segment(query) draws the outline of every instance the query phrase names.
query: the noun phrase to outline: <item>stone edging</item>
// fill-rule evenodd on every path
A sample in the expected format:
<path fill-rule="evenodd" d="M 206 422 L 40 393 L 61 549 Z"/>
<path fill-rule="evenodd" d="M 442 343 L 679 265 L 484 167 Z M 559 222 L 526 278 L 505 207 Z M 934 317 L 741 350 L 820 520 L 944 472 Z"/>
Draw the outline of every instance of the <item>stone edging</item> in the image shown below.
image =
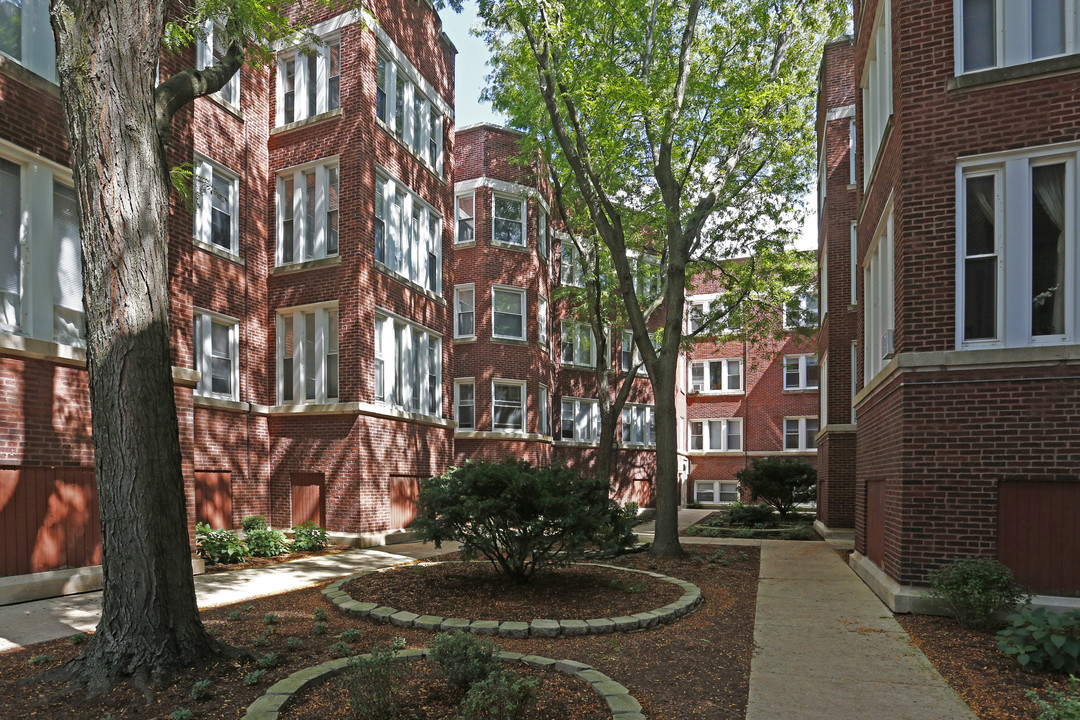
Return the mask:
<path fill-rule="evenodd" d="M 570 660 L 556 660 L 549 658 L 510 652 L 498 652 L 495 657 L 504 662 L 521 662 L 531 666 L 543 668 L 552 667 L 589 683 L 593 690 L 602 696 L 611 711 L 613 720 L 646 720 L 640 704 L 625 687 L 586 664 Z M 299 692 L 309 685 L 326 680 L 345 671 L 353 658 L 340 658 L 298 671 L 269 687 L 265 693 L 248 706 L 244 720 L 278 720 L 280 711 Z M 397 651 L 396 659 L 402 661 L 417 661 L 428 656 L 428 649 L 409 649 Z M 371 655 L 360 655 L 362 659 Z"/>
<path fill-rule="evenodd" d="M 368 574 L 394 569 L 388 568 L 368 571 L 344 577 L 332 583 L 323 590 L 324 597 L 346 612 L 402 627 L 412 627 L 433 631 L 466 631 L 479 635 L 521 638 L 526 637 L 549 637 L 592 635 L 651 628 L 673 622 L 694 610 L 702 601 L 701 589 L 691 583 L 654 572 L 593 563 L 580 564 L 642 574 L 680 586 L 684 592 L 678 600 L 655 610 L 612 618 L 575 619 L 569 620 L 535 619 L 530 622 L 516 621 L 474 620 L 417 614 L 370 602 L 359 602 L 342 590 L 343 585 Z"/>

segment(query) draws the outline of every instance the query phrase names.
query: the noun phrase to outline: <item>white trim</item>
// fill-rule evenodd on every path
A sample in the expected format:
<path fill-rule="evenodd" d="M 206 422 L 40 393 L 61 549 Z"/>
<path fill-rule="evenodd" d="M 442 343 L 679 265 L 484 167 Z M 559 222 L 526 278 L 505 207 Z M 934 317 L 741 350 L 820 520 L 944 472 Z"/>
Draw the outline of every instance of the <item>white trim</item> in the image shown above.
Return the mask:
<path fill-rule="evenodd" d="M 465 284 L 455 285 L 453 291 L 453 335 L 454 339 L 466 339 L 470 338 L 475 339 L 477 336 L 477 324 L 476 301 L 475 283 L 463 283 Z M 467 334 L 460 334 L 459 330 L 458 315 L 459 317 L 458 293 L 468 291 L 472 293 L 472 303 L 469 311 L 472 315 L 472 332 Z"/>
<path fill-rule="evenodd" d="M 730 358 L 708 358 L 690 361 L 687 381 L 688 393 L 696 395 L 745 395 L 745 364 L 740 356 Z M 720 389 L 711 388 L 710 376 L 711 378 L 709 363 L 718 362 L 722 363 L 722 384 Z M 735 390 L 730 389 L 730 378 L 729 369 L 731 363 L 739 363 L 739 389 Z M 702 369 L 702 386 L 700 390 L 694 389 L 694 365 L 700 365 Z"/>
<path fill-rule="evenodd" d="M 197 307 L 193 307 L 193 331 L 197 334 L 200 329 L 202 337 L 193 337 L 193 362 L 200 375 L 200 380 L 194 391 L 197 396 L 234 401 L 239 401 L 240 379 L 239 371 L 240 327 L 240 319 Z M 229 375 L 230 393 L 217 393 L 212 390 L 212 370 L 210 366 L 213 357 L 212 346 L 212 327 L 214 323 L 227 327 L 229 332 L 228 344 L 230 373 Z"/>
<path fill-rule="evenodd" d="M 476 407 L 477 407 L 476 384 L 475 377 L 466 377 L 464 378 L 455 378 L 453 382 L 454 384 L 454 419 L 458 424 L 458 429 L 475 431 L 477 422 Z M 470 385 L 473 389 L 473 397 L 470 405 L 473 409 L 472 428 L 465 428 L 460 425 L 459 415 L 459 411 L 463 404 L 460 397 L 460 388 L 466 385 Z"/>
<path fill-rule="evenodd" d="M 528 337 L 527 328 L 528 321 L 527 298 L 527 289 L 522 287 L 492 283 L 491 288 L 491 338 L 527 341 Z M 520 336 L 506 335 L 501 335 L 496 332 L 495 312 L 495 291 L 512 292 L 520 295 L 521 299 L 521 324 L 522 332 Z"/>
<path fill-rule="evenodd" d="M 405 70 L 411 82 L 420 87 L 422 93 L 436 104 L 442 115 L 454 121 L 454 109 L 451 104 L 439 95 L 434 86 L 426 80 L 420 72 L 409 60 L 400 48 L 381 26 L 375 16 L 365 9 L 362 13 L 362 18 L 367 26 L 375 35 L 379 43 L 379 49 L 386 51 L 392 60 Z M 311 29 L 316 30 L 320 25 L 316 25 Z M 359 11 L 351 11 L 348 15 Z"/>
<path fill-rule="evenodd" d="M 492 193 L 491 218 L 491 235 L 490 242 L 492 246 L 508 246 L 516 248 L 528 248 L 528 198 L 510 195 L 496 191 Z M 516 222 L 520 224 L 521 243 L 501 241 L 496 238 L 496 220 L 503 220 L 511 223 Z M 520 208 L 518 218 L 501 217 L 496 214 L 496 204 L 499 199 L 519 204 Z"/>
<path fill-rule="evenodd" d="M 559 400 L 560 418 L 560 429 L 555 443 L 573 443 L 580 446 L 597 446 L 601 430 L 598 399 L 569 396 L 560 396 Z M 563 407 L 564 403 L 571 403 L 573 411 L 572 439 L 564 437 L 565 429 Z M 584 435 L 579 426 L 579 421 L 583 405 L 589 406 L 586 430 L 591 428 L 592 439 L 583 439 Z"/>
<path fill-rule="evenodd" d="M 838 119 L 855 117 L 855 104 L 849 104 L 849 105 L 833 108 L 828 111 L 826 115 L 826 122 Z"/>
<path fill-rule="evenodd" d="M 687 418 L 687 453 L 694 455 L 700 454 L 733 453 L 742 454 L 746 449 L 745 427 L 744 418 L 740 416 L 706 418 Z M 721 423 L 721 440 L 720 447 L 714 448 L 711 444 L 711 423 Z M 739 448 L 729 448 L 729 430 L 734 423 L 738 425 Z M 696 436 L 693 432 L 694 423 L 701 423 L 701 448 L 692 448 L 693 440 Z"/>
<path fill-rule="evenodd" d="M 782 387 L 784 391 L 811 390 L 816 390 L 820 388 L 820 378 L 821 364 L 818 360 L 816 353 L 807 353 L 803 354 L 791 354 L 783 356 L 782 365 L 783 380 Z M 793 360 L 798 362 L 798 384 L 794 386 L 789 386 L 788 381 L 788 363 Z M 817 366 L 819 374 L 818 384 L 812 386 L 808 384 L 808 368 L 810 364 L 810 358 L 814 359 L 816 368 Z"/>
<path fill-rule="evenodd" d="M 497 434 L 507 434 L 516 433 L 527 434 L 528 417 L 527 388 L 527 380 L 521 380 L 497 378 L 493 378 L 491 382 L 491 432 Z M 521 400 L 520 407 L 522 415 L 521 430 L 505 429 L 495 429 L 495 385 L 518 386 L 521 390 Z"/>
<path fill-rule="evenodd" d="M 456 182 L 454 186 L 455 197 L 473 191 L 479 188 L 488 188 L 497 193 L 509 196 L 535 200 L 546 214 L 550 214 L 550 209 L 545 199 L 538 190 L 530 186 L 505 181 L 484 176 Z M 561 235 L 569 239 L 568 235 L 557 230 L 554 235 L 561 240 Z"/>
<path fill-rule="evenodd" d="M 814 431 L 813 435 L 808 435 L 807 424 L 807 420 L 812 420 L 819 421 L 818 416 L 784 416 L 781 430 L 784 453 L 817 453 L 816 438 L 820 429 L 820 421 L 819 423 L 819 429 Z M 797 421 L 799 442 L 797 447 L 791 448 L 787 447 L 787 425 L 789 421 Z M 814 440 L 815 447 L 809 447 L 808 439 Z"/>
<path fill-rule="evenodd" d="M 195 150 L 194 157 L 193 189 L 196 197 L 193 215 L 193 238 L 218 249 L 236 258 L 240 259 L 240 229 L 239 225 L 240 173 L 217 161 Z M 212 242 L 212 225 L 214 192 L 212 184 L 215 171 L 221 174 L 224 180 L 229 181 L 229 202 L 231 233 L 229 248 L 225 248 Z"/>

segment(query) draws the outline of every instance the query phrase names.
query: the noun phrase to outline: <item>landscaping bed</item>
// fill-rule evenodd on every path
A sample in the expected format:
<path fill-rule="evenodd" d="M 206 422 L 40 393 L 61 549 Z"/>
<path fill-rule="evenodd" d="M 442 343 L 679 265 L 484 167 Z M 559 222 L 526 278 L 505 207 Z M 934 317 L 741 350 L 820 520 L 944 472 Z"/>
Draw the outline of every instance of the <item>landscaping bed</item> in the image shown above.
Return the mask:
<path fill-rule="evenodd" d="M 1055 686 L 1063 692 L 1066 675 L 1043 672 L 1028 672 L 1022 669 L 1014 657 L 997 650 L 995 633 L 965 629 L 953 618 L 921 615 L 896 615 L 897 620 L 948 683 L 968 704 L 981 720 L 1028 720 L 1037 716 L 1036 706 L 1026 695 L 1027 691 L 1043 692 L 1046 688 Z"/>
<path fill-rule="evenodd" d="M 241 719 L 248 705 L 264 693 L 269 686 L 296 671 L 336 658 L 339 652 L 362 654 L 402 636 L 408 648 L 427 648 L 436 633 L 349 616 L 324 600 L 321 594 L 324 585 L 203 611 L 204 623 L 230 645 L 253 652 L 253 657 L 278 656 L 263 669 L 253 660 L 220 662 L 180 674 L 172 686 L 153 689 L 148 702 L 141 691 L 127 683 L 100 697 L 87 699 L 84 693 L 64 694 L 64 684 L 35 682 L 18 686 L 16 682 L 77 656 L 81 647 L 62 639 L 0 654 L 0 716 L 8 720 L 47 720 L 76 717 L 97 720 L 111 715 L 114 720 L 167 720 L 179 707 L 188 708 L 196 719 Z M 743 720 L 746 709 L 758 572 L 758 549 L 699 547 L 690 547 L 687 559 L 653 562 L 645 555 L 622 556 L 609 564 L 653 570 L 700 586 L 704 600 L 697 610 L 669 625 L 632 633 L 558 638 L 495 638 L 499 650 L 574 660 L 590 665 L 628 688 L 650 720 L 713 719 Z M 315 719 L 351 717 L 346 707 L 334 704 L 303 717 Z M 594 607 L 580 606 L 585 615 L 598 618 L 607 612 L 609 587 L 600 592 Z M 562 720 L 586 720 L 585 707 L 569 702 L 566 716 L 545 716 Z M 195 682 L 210 680 L 209 695 L 197 701 L 190 696 Z M 260 669 L 265 672 L 253 685 L 244 682 Z M 359 637 L 340 637 L 350 627 L 359 631 Z M 298 647 L 290 647 L 289 637 L 300 638 Z M 315 620 L 316 611 L 326 612 L 326 620 Z M 35 666 L 30 659 L 50 655 Z"/>
<path fill-rule="evenodd" d="M 355 550 L 358 548 L 346 546 L 328 546 L 319 550 L 301 551 L 293 551 L 286 555 L 267 557 L 259 557 L 253 556 L 246 558 L 243 562 L 231 563 L 215 563 L 206 562 L 205 573 L 210 574 L 267 566 L 313 557 L 338 554 Z"/>
<path fill-rule="evenodd" d="M 813 529 L 814 516 L 810 514 L 789 514 L 787 518 L 782 519 L 775 513 L 767 520 L 750 524 L 733 523 L 731 519 L 731 509 L 724 509 L 710 514 L 685 529 L 682 534 L 688 536 L 754 539 L 774 539 L 820 541 L 821 537 Z"/>

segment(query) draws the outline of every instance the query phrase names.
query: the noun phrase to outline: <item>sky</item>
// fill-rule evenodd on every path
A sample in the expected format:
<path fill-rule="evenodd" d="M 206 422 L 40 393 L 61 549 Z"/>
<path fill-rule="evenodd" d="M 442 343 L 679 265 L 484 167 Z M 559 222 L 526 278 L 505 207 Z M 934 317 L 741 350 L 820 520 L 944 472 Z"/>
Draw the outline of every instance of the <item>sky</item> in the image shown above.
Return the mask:
<path fill-rule="evenodd" d="M 504 124 L 506 119 L 494 111 L 490 104 L 479 100 L 479 95 L 486 83 L 488 53 L 484 41 L 471 35 L 469 30 L 478 24 L 475 0 L 463 0 L 463 12 L 459 14 L 448 8 L 440 11 L 444 30 L 459 51 L 456 64 L 456 103 L 454 124 L 458 128 L 481 122 Z M 799 240 L 795 243 L 798 249 L 817 249 L 816 189 L 814 185 L 804 199 L 808 212 Z"/>

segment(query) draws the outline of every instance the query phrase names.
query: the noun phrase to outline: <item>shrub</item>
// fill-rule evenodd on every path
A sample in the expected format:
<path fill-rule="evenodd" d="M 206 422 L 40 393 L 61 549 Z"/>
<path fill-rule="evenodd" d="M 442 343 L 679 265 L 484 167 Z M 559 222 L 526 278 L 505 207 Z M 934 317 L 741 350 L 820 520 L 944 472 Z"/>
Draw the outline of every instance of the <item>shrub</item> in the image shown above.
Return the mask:
<path fill-rule="evenodd" d="M 170 717 L 174 720 L 193 720 L 194 716 L 192 712 L 185 708 L 181 707 L 171 713 Z"/>
<path fill-rule="evenodd" d="M 264 528 L 253 530 L 247 533 L 246 541 L 251 555 L 259 557 L 273 557 L 287 554 L 290 549 L 289 544 L 284 534 L 280 531 Z"/>
<path fill-rule="evenodd" d="M 1054 689 L 1047 690 L 1046 700 L 1041 699 L 1034 691 L 1028 691 L 1027 695 L 1035 704 L 1040 713 L 1037 720 L 1080 720 L 1080 680 L 1074 675 L 1070 677 L 1068 689 L 1064 693 Z"/>
<path fill-rule="evenodd" d="M 785 530 L 782 534 L 783 539 L 798 541 L 812 541 L 818 538 L 817 534 L 811 526 L 807 525 L 801 525 Z"/>
<path fill-rule="evenodd" d="M 271 628 L 267 628 L 257 636 L 253 642 L 253 645 L 257 647 L 264 647 L 269 645 L 269 636 L 271 632 Z"/>
<path fill-rule="evenodd" d="M 28 661 L 31 665 L 39 666 L 47 664 L 53 661 L 54 656 L 50 654 L 40 654 L 31 657 Z"/>
<path fill-rule="evenodd" d="M 234 609 L 227 614 L 227 620 L 233 621 L 237 621 L 242 619 L 243 613 L 239 610 Z"/>
<path fill-rule="evenodd" d="M 974 557 L 956 560 L 931 572 L 929 577 L 931 596 L 943 600 L 950 612 L 963 627 L 989 631 L 1001 626 L 1001 617 L 1028 598 L 1015 582 L 1012 571 L 995 559 Z"/>
<path fill-rule="evenodd" d="M 702 503 L 694 501 L 696 502 L 691 502 L 686 505 L 687 509 L 702 509 L 705 507 Z"/>
<path fill-rule="evenodd" d="M 1050 613 L 1044 608 L 1025 608 L 1021 612 L 1008 616 L 1011 626 L 1000 631 L 997 636 L 999 640 L 997 648 L 1008 654 L 1016 656 L 1019 663 L 1025 670 L 1043 669 L 1072 673 L 1080 673 L 1080 609 L 1064 614 Z"/>
<path fill-rule="evenodd" d="M 80 645 L 84 643 L 88 639 L 88 635 L 84 633 L 80 633 L 72 635 L 67 638 L 68 642 L 74 645 Z"/>
<path fill-rule="evenodd" d="M 343 641 L 351 643 L 358 641 L 363 635 L 360 629 L 356 628 L 349 628 L 340 633 L 339 638 Z"/>
<path fill-rule="evenodd" d="M 264 625 L 274 625 L 280 623 L 280 617 L 275 614 L 271 612 L 266 614 L 263 619 Z"/>
<path fill-rule="evenodd" d="M 327 610 L 323 608 L 317 608 L 314 612 L 313 616 L 316 621 L 323 621 L 327 620 L 329 616 Z"/>
<path fill-rule="evenodd" d="M 332 644 L 329 649 L 330 651 L 335 657 L 342 658 L 348 657 L 354 654 L 351 645 L 347 642 L 339 641 Z"/>
<path fill-rule="evenodd" d="M 732 535 L 734 538 L 749 539 L 756 537 L 756 532 L 753 528 L 747 527 L 741 527 L 733 531 Z"/>
<path fill-rule="evenodd" d="M 268 529 L 268 524 L 265 516 L 259 515 L 245 517 L 242 521 L 242 528 L 245 534 L 260 530 Z"/>
<path fill-rule="evenodd" d="M 470 634 L 461 632 L 440 633 L 432 643 L 427 656 L 440 667 L 452 684 L 463 690 L 468 690 L 473 684 L 486 678 L 500 666 L 499 660 L 495 656 L 497 649 L 491 641 L 480 639 Z"/>
<path fill-rule="evenodd" d="M 205 680 L 196 681 L 193 685 L 190 695 L 192 699 L 199 700 L 207 697 L 210 695 L 212 686 L 212 681 L 208 679 L 203 679 Z"/>
<path fill-rule="evenodd" d="M 355 715 L 362 720 L 390 720 L 397 717 L 398 710 L 393 703 L 393 697 L 405 668 L 396 658 L 397 651 L 404 645 L 396 639 L 389 647 L 383 648 L 373 647 L 370 656 L 354 658 L 350 663 L 350 669 L 340 682 L 343 689 L 347 692 L 349 704 Z"/>
<path fill-rule="evenodd" d="M 199 522 L 196 526 L 196 542 L 198 555 L 214 564 L 242 562 L 250 553 L 248 546 L 234 531 L 222 529 L 212 530 L 208 524 Z"/>
<path fill-rule="evenodd" d="M 327 623 L 322 621 L 315 623 L 313 627 L 313 634 L 317 635 L 321 635 L 326 634 L 327 630 Z"/>
<path fill-rule="evenodd" d="M 261 682 L 266 673 L 265 669 L 259 669 L 246 674 L 243 678 L 244 684 L 251 685 L 256 685 Z"/>
<path fill-rule="evenodd" d="M 763 502 L 757 505 L 746 505 L 738 501 L 732 505 L 728 511 L 727 518 L 729 525 L 740 525 L 748 527 L 764 524 L 775 524 L 775 518 L 773 508 L 770 504 Z"/>
<path fill-rule="evenodd" d="M 534 468 L 526 461 L 509 460 L 499 463 L 471 462 L 427 481 L 420 490 L 417 505 L 418 516 L 414 525 L 421 540 L 434 542 L 438 549 L 443 541 L 460 541 L 462 559 L 485 558 L 517 582 L 526 582 L 537 570 L 569 564 L 583 556 L 587 546 L 594 545 L 607 552 L 617 551 L 633 545 L 632 522 L 609 497 L 609 482 L 604 479 L 584 477 L 562 465 Z"/>
<path fill-rule="evenodd" d="M 477 682 L 470 687 L 466 696 L 459 707 L 459 717 L 463 720 L 507 720 L 517 717 L 534 692 L 537 682 L 533 679 L 526 679 L 499 668 L 484 679 Z"/>
<path fill-rule="evenodd" d="M 286 639 L 286 645 L 289 650 L 294 650 L 298 649 L 302 646 L 303 642 L 302 638 L 293 636 Z"/>
<path fill-rule="evenodd" d="M 735 474 L 741 485 L 750 491 L 752 500 L 761 500 L 775 508 L 783 519 L 794 509 L 797 503 L 813 501 L 816 497 L 816 484 L 817 472 L 813 465 L 798 459 L 769 457 L 755 459 L 749 467 L 739 470 Z"/>
<path fill-rule="evenodd" d="M 328 542 L 328 538 L 326 530 L 320 527 L 312 521 L 308 521 L 300 525 L 293 526 L 293 546 L 296 551 L 318 550 L 327 546 Z"/>
<path fill-rule="evenodd" d="M 280 661 L 280 657 L 275 653 L 268 653 L 257 659 L 257 664 L 260 668 L 269 669 L 276 667 Z"/>

